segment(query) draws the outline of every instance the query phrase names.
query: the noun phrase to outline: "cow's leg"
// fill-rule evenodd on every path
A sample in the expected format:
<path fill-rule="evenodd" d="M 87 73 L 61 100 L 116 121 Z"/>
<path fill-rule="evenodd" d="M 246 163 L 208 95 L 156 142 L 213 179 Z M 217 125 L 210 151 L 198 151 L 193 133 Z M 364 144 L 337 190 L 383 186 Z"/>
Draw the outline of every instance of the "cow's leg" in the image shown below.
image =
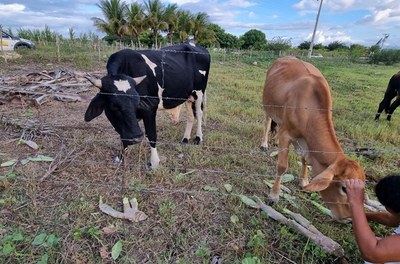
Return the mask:
<path fill-rule="evenodd" d="M 308 173 L 306 160 L 303 156 L 301 159 L 302 165 L 301 169 L 300 182 L 300 186 L 303 187 L 309 184 Z"/>
<path fill-rule="evenodd" d="M 203 103 L 203 92 L 199 91 L 196 92 L 197 96 L 197 100 L 195 102 L 195 107 L 197 123 L 196 134 L 196 139 L 195 137 L 194 142 L 197 146 L 203 139 L 202 127 L 203 113 L 202 105 Z"/>
<path fill-rule="evenodd" d="M 387 114 L 388 114 L 387 116 L 387 120 L 390 121 L 391 119 L 391 117 L 396 108 L 400 105 L 400 96 L 398 96 L 395 101 L 391 104 Z"/>
<path fill-rule="evenodd" d="M 285 129 L 280 128 L 278 131 L 279 141 L 279 145 L 278 143 L 279 148 L 278 159 L 277 168 L 277 172 L 274 184 L 269 194 L 269 198 L 273 201 L 277 201 L 279 200 L 279 196 L 281 185 L 281 178 L 282 176 L 286 171 L 288 167 L 288 155 L 290 139 Z"/>
<path fill-rule="evenodd" d="M 188 100 L 188 101 L 185 102 L 186 108 L 187 118 L 186 122 L 186 126 L 183 138 L 181 142 L 186 144 L 190 142 L 189 141 L 191 134 L 192 129 L 194 121 L 195 118 L 193 113 L 192 106 L 193 102 Z"/>
<path fill-rule="evenodd" d="M 264 114 L 264 130 L 263 137 L 262 141 L 261 146 L 260 148 L 265 151 L 268 150 L 269 133 L 271 130 L 272 119 L 265 113 Z"/>
<path fill-rule="evenodd" d="M 388 103 L 387 100 L 384 98 L 380 103 L 376 114 L 375 116 L 375 120 L 378 120 L 380 116 L 383 111 L 387 106 L 389 103 L 390 105 L 390 100 Z"/>
<path fill-rule="evenodd" d="M 155 169 L 159 166 L 160 160 L 156 147 L 157 138 L 156 127 L 156 110 L 152 111 L 151 112 L 151 113 L 146 114 L 143 116 L 143 120 L 147 137 L 149 141 L 149 143 L 151 147 L 151 151 L 150 162 L 148 165 L 150 169 Z"/>

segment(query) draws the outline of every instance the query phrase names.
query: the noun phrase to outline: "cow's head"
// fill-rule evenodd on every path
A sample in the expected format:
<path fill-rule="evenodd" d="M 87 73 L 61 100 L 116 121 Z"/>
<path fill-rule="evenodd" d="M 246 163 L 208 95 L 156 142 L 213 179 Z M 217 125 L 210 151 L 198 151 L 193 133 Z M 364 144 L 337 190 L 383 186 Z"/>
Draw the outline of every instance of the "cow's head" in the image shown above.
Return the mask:
<path fill-rule="evenodd" d="M 346 179 L 358 179 L 365 180 L 365 174 L 363 169 L 357 162 L 344 157 L 339 159 L 314 178 L 309 184 L 303 188 L 307 191 L 316 191 L 320 193 L 321 197 L 329 209 L 331 210 L 332 216 L 336 221 L 345 223 L 351 221 L 351 214 L 350 207 L 347 200 L 347 195 L 345 185 L 343 181 Z"/>
<path fill-rule="evenodd" d="M 99 80 L 88 78 L 92 83 L 100 89 L 99 93 L 91 101 L 86 111 L 84 120 L 88 122 L 100 115 L 104 110 L 108 119 L 120 136 L 124 148 L 132 144 L 140 143 L 143 138 L 143 133 L 139 126 L 137 116 L 136 114 L 140 99 L 139 95 L 135 88 L 145 77 L 132 78 L 125 75 L 116 75 L 112 76 L 108 75 Z"/>

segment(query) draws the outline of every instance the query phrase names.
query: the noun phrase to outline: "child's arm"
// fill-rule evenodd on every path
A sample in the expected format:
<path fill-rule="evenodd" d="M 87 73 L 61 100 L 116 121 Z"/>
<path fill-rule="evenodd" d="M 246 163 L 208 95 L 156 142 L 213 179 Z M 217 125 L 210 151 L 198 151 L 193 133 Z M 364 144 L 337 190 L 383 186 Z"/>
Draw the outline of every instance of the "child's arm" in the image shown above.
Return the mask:
<path fill-rule="evenodd" d="M 366 214 L 368 221 L 372 221 L 381 224 L 391 227 L 396 227 L 400 225 L 400 217 L 397 215 L 392 214 L 388 212 L 366 212 Z"/>
<path fill-rule="evenodd" d="M 346 185 L 348 201 L 350 205 L 352 213 L 352 221 L 353 229 L 358 246 L 362 257 L 365 260 L 376 263 L 395 261 L 400 261 L 400 235 L 392 235 L 378 240 L 368 224 L 366 215 L 364 209 L 363 201 L 364 197 L 364 182 L 360 180 L 350 179 L 345 181 Z M 378 217 L 378 213 L 375 217 L 381 218 L 382 214 Z"/>

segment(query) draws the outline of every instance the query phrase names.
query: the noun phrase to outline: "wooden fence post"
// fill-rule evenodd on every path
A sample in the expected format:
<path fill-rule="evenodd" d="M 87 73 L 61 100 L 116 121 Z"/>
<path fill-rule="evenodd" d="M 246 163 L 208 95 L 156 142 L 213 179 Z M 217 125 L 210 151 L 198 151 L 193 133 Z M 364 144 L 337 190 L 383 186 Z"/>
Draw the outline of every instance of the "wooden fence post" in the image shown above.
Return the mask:
<path fill-rule="evenodd" d="M 56 37 L 56 45 L 57 49 L 56 54 L 57 52 L 57 57 L 58 63 L 61 63 L 60 50 L 60 40 L 58 34 Z"/>

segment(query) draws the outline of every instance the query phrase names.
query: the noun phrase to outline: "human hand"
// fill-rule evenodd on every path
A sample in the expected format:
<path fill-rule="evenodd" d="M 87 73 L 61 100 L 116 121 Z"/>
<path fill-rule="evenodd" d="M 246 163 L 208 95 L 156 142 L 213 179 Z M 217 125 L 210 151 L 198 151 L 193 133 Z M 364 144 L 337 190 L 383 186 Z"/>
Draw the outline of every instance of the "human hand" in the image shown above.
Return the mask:
<path fill-rule="evenodd" d="M 347 197 L 349 202 L 351 206 L 354 205 L 363 205 L 364 200 L 364 196 L 365 182 L 361 180 L 357 179 L 348 179 L 344 181 L 346 188 Z"/>

